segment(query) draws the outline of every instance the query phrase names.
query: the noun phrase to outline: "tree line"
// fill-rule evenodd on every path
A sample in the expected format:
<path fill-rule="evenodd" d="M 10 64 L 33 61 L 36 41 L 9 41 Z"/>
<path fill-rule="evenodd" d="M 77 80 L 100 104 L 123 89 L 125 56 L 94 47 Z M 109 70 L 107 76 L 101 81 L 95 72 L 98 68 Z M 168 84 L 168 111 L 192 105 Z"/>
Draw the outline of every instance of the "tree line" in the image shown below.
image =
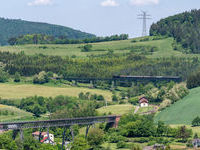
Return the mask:
<path fill-rule="evenodd" d="M 19 75 L 24 76 L 33 76 L 37 74 L 35 77 L 35 82 L 39 82 L 40 77 L 44 77 L 44 81 L 40 82 L 46 82 L 45 74 L 42 71 L 55 73 L 63 79 L 66 79 L 71 77 L 86 78 L 90 77 L 95 78 L 111 78 L 115 75 L 127 75 L 150 76 L 180 76 L 184 80 L 193 72 L 199 69 L 199 58 L 177 58 L 173 57 L 167 58 L 159 58 L 155 59 L 146 57 L 142 55 L 135 54 L 131 52 L 127 54 L 120 55 L 112 54 L 107 54 L 103 56 L 97 57 L 88 57 L 87 59 L 81 58 L 73 58 L 67 57 L 63 58 L 59 56 L 47 56 L 42 54 L 38 54 L 31 56 L 26 55 L 22 52 L 17 54 L 15 53 L 4 52 L 0 52 L 0 60 L 3 64 L 3 67 L 0 68 L 0 82 L 7 82 L 9 75 L 16 75 L 16 80 L 18 80 Z"/>
<path fill-rule="evenodd" d="M 110 41 L 123 40 L 127 40 L 128 38 L 128 34 L 115 35 L 103 37 L 93 37 L 82 39 L 71 39 L 67 36 L 60 36 L 58 37 L 50 35 L 40 34 L 28 34 L 26 35 L 22 35 L 17 37 L 13 37 L 8 40 L 8 43 L 11 45 L 16 45 L 33 44 L 74 44 L 91 43 L 103 42 Z"/>

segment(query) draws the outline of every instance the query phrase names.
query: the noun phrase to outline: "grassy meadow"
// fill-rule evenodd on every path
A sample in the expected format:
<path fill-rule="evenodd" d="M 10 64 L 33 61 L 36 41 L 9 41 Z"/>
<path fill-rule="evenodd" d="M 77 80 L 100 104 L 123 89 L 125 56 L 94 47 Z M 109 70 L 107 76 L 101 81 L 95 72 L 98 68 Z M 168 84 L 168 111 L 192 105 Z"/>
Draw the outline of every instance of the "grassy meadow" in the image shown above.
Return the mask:
<path fill-rule="evenodd" d="M 15 107 L 3 105 L 0 105 L 0 122 L 6 122 L 10 121 L 23 120 L 31 119 L 33 118 L 33 114 L 30 113 L 22 110 Z"/>
<path fill-rule="evenodd" d="M 111 113 L 113 115 L 121 115 L 126 114 L 130 112 L 134 112 L 134 106 L 130 104 L 123 104 L 119 105 L 113 105 L 105 107 L 103 107 L 96 110 L 101 114 L 107 114 Z"/>
<path fill-rule="evenodd" d="M 109 91 L 97 89 L 93 89 L 78 87 L 71 87 L 73 86 L 65 87 L 56 87 L 39 85 L 27 84 L 17 84 L 1 83 L 0 86 L 0 97 L 4 99 L 14 99 L 23 98 L 31 96 L 35 96 L 35 95 L 39 96 L 50 97 L 54 97 L 59 95 L 72 96 L 76 96 L 76 97 L 80 94 L 78 93 L 85 92 L 83 93 L 89 92 L 92 94 L 96 94 L 100 95 L 100 94 L 104 96 L 106 100 L 111 101 L 112 97 L 112 93 Z"/>
<path fill-rule="evenodd" d="M 86 44 L 76 44 L 58 45 L 60 44 L 52 45 L 25 45 L 8 46 L 4 46 L 0 47 L 0 51 L 4 51 L 15 52 L 17 53 L 23 51 L 25 54 L 30 55 L 38 54 L 40 53 L 46 55 L 69 56 L 70 56 L 84 57 L 90 55 L 106 54 L 109 50 L 113 50 L 115 54 L 116 53 L 126 53 L 130 52 L 130 48 L 134 46 L 154 46 L 158 47 L 158 51 L 154 52 L 155 53 L 149 57 L 161 57 L 182 56 L 186 56 L 180 52 L 176 51 L 173 50 L 172 46 L 173 40 L 172 38 L 168 38 L 159 40 L 153 40 L 141 42 L 139 40 L 142 38 L 135 38 L 137 39 L 133 39 L 138 42 L 131 42 L 134 40 L 132 39 L 120 41 L 103 42 L 97 43 L 92 43 L 93 46 L 92 51 L 88 52 L 81 52 L 81 47 Z M 45 46 L 47 48 L 42 48 Z"/>
<path fill-rule="evenodd" d="M 200 116 L 200 87 L 190 90 L 189 95 L 182 99 L 177 102 L 159 113 L 155 118 L 156 121 L 161 120 L 168 124 L 182 124 L 191 125 L 192 120 L 196 117 L 199 116 Z"/>

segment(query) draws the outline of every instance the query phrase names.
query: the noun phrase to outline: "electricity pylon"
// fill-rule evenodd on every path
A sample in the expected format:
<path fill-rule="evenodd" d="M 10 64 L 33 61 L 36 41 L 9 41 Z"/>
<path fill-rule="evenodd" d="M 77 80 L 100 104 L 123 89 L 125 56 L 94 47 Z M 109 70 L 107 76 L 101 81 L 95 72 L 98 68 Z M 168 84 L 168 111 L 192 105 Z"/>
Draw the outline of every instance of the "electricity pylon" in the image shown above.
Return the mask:
<path fill-rule="evenodd" d="M 143 38 L 145 36 L 147 36 L 147 21 L 148 19 L 152 19 L 153 18 L 148 18 L 152 15 L 148 15 L 147 12 L 143 11 L 141 12 L 143 13 L 138 15 L 139 18 L 137 19 L 142 19 L 143 21 L 143 29 L 142 34 Z"/>

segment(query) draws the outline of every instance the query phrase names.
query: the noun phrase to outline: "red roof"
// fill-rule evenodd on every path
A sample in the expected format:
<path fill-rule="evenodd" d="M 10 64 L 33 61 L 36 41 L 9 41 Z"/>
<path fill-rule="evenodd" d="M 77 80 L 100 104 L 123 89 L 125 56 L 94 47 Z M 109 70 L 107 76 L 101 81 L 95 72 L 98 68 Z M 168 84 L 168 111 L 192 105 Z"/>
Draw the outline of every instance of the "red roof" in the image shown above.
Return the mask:
<path fill-rule="evenodd" d="M 140 105 L 142 103 L 147 103 L 150 102 L 146 99 L 148 98 L 143 97 L 142 96 L 139 100 Z"/>
<path fill-rule="evenodd" d="M 34 135 L 39 136 L 40 132 L 38 131 L 35 132 L 31 134 Z M 41 135 L 42 136 L 46 135 L 48 133 L 46 132 L 42 132 Z"/>
<path fill-rule="evenodd" d="M 40 142 L 42 143 L 49 138 L 47 137 L 43 138 Z"/>

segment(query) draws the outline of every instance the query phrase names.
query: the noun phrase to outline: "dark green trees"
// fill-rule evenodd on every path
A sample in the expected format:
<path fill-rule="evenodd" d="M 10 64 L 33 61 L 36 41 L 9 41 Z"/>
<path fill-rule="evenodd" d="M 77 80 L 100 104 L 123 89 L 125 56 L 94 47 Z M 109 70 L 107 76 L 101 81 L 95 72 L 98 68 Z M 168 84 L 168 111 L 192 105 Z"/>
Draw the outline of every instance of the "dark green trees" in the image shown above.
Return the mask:
<path fill-rule="evenodd" d="M 200 72 L 198 72 L 191 74 L 187 79 L 187 88 L 191 89 L 197 87 L 199 87 L 200 85 Z"/>
<path fill-rule="evenodd" d="M 193 10 L 189 12 L 186 12 L 176 15 L 161 20 L 155 24 L 152 24 L 150 31 L 150 35 L 161 35 L 175 38 L 176 42 L 180 43 L 187 53 L 200 53 L 200 36 L 199 32 L 200 18 L 200 10 Z"/>
<path fill-rule="evenodd" d="M 1 69 L 0 70 L 0 82 L 5 83 L 3 82 L 7 82 L 9 78 L 9 74 Z"/>
<path fill-rule="evenodd" d="M 37 117 L 40 117 L 40 115 L 46 113 L 47 109 L 46 104 L 46 99 L 42 97 L 38 97 L 37 96 L 33 97 L 30 97 L 22 99 L 19 108 L 20 106 L 20 108 L 32 113 Z"/>
<path fill-rule="evenodd" d="M 18 149 L 16 144 L 15 141 L 11 140 L 13 139 L 6 135 L 0 135 L 0 149 L 13 150 L 17 150 Z"/>
<path fill-rule="evenodd" d="M 94 148 L 100 146 L 104 141 L 104 134 L 103 130 L 96 128 L 92 128 L 94 129 L 90 129 L 90 131 L 89 131 L 87 139 L 89 144 L 90 145 Z"/>
<path fill-rule="evenodd" d="M 72 144 L 71 150 L 88 150 L 90 147 L 87 141 L 84 137 L 76 137 L 74 140 L 74 142 Z"/>
<path fill-rule="evenodd" d="M 182 126 L 178 128 L 177 135 L 176 137 L 179 138 L 181 138 L 183 142 L 186 142 L 188 138 L 190 138 L 192 135 L 192 130 L 191 129 L 187 129 L 186 126 Z"/>
<path fill-rule="evenodd" d="M 196 127 L 194 126 L 200 126 L 200 117 L 196 117 L 192 122 L 192 126 Z"/>

